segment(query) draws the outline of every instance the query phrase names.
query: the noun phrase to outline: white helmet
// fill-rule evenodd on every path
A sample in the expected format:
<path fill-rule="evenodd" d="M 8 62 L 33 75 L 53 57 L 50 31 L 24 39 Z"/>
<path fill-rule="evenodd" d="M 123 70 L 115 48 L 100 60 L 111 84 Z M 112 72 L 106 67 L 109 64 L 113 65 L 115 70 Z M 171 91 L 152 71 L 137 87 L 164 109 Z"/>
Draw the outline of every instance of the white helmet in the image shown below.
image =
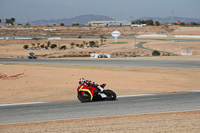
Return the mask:
<path fill-rule="evenodd" d="M 85 80 L 86 79 L 82 78 L 79 80 L 79 84 L 82 84 Z"/>

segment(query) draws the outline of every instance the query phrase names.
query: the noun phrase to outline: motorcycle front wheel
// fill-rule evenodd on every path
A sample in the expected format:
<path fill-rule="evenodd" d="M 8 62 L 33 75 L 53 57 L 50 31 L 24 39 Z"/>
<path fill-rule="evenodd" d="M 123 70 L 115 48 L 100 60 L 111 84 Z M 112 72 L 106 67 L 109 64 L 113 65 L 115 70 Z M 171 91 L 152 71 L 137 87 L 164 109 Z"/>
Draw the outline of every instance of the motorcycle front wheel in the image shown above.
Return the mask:
<path fill-rule="evenodd" d="M 77 96 L 80 101 L 83 102 L 90 102 L 91 100 L 91 95 L 87 92 L 79 92 Z"/>

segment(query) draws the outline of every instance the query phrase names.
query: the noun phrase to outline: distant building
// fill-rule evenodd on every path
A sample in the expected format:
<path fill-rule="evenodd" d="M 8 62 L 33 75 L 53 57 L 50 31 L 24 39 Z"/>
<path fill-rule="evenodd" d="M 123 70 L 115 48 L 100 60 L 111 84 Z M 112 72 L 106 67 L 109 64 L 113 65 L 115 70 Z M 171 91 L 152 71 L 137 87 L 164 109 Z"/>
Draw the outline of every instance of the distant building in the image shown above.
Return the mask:
<path fill-rule="evenodd" d="M 94 27 L 107 27 L 122 26 L 131 26 L 131 21 L 92 21 L 87 23 L 89 24 L 87 25 Z"/>
<path fill-rule="evenodd" d="M 175 21 L 175 25 L 189 25 L 191 24 L 180 21 L 177 21 L 176 23 Z"/>
<path fill-rule="evenodd" d="M 175 22 L 177 25 L 179 25 L 183 22 L 180 21 Z"/>
<path fill-rule="evenodd" d="M 135 27 L 146 27 L 146 24 L 133 24 L 130 26 Z"/>

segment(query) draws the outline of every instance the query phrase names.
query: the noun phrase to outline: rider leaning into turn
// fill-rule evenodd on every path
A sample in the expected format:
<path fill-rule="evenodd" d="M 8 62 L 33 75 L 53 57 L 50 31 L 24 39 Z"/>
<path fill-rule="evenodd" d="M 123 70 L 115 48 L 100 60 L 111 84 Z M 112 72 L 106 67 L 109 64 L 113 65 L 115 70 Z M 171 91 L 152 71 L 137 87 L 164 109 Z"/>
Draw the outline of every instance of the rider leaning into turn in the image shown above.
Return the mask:
<path fill-rule="evenodd" d="M 103 87 L 102 87 L 96 83 L 89 80 L 84 80 L 86 79 L 82 78 L 79 80 L 79 85 L 85 85 L 83 86 L 90 85 L 94 86 L 100 90 L 100 92 L 103 92 L 104 88 L 103 90 Z"/>

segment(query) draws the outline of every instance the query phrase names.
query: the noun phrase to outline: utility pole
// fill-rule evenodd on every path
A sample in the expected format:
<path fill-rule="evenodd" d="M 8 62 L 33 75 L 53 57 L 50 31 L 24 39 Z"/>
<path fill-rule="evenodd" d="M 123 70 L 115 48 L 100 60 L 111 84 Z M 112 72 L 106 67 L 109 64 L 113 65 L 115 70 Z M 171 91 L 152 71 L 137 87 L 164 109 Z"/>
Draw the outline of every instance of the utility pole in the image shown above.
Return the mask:
<path fill-rule="evenodd" d="M 135 35 L 134 39 L 135 41 L 133 51 L 133 55 L 131 56 L 137 56 L 135 54 L 135 50 L 137 38 L 138 27 L 136 27 Z M 131 36 L 132 34 L 132 26 L 130 26 L 131 32 Z M 133 19 L 133 17 L 129 17 L 132 19 Z M 132 25 L 132 20 L 131 23 Z"/>
<path fill-rule="evenodd" d="M 171 24 L 173 27 L 174 21 L 174 10 L 172 8 L 171 17 Z"/>
<path fill-rule="evenodd" d="M 137 56 L 135 54 L 135 50 L 137 38 L 138 27 L 136 27 L 135 40 L 135 42 L 133 52 L 133 56 Z"/>

